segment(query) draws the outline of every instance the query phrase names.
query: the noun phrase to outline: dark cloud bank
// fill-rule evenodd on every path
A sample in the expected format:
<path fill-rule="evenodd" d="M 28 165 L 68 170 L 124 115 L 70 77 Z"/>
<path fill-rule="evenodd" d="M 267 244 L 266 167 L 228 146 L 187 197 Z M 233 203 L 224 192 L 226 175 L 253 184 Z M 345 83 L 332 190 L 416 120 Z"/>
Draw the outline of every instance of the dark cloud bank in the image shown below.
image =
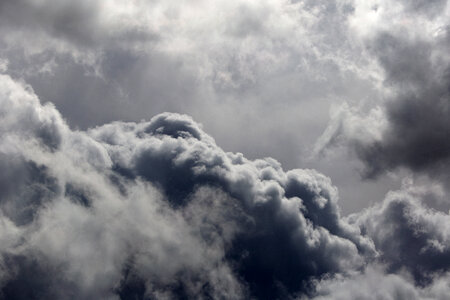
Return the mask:
<path fill-rule="evenodd" d="M 167 113 L 157 115 L 147 122 L 133 123 L 115 122 L 85 131 L 71 130 L 51 103 L 42 106 L 30 87 L 1 74 L 0 85 L 0 166 L 0 298 L 5 299 L 281 299 L 297 298 L 344 299 L 444 299 L 450 292 L 448 273 L 450 266 L 450 215 L 427 208 L 422 202 L 425 192 L 409 186 L 388 194 L 383 202 L 343 219 L 339 211 L 337 190 L 327 177 L 313 170 L 298 169 L 286 171 L 273 159 L 248 160 L 242 154 L 225 152 L 189 116 Z"/>

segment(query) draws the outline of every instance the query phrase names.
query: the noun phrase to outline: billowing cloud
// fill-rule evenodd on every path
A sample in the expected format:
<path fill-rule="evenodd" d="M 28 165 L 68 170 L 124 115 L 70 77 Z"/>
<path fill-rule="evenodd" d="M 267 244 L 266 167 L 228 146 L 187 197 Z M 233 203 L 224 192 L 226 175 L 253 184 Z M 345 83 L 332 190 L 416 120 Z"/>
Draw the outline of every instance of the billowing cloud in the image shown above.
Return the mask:
<path fill-rule="evenodd" d="M 30 86 L 1 74 L 1 132 L 0 162 L 5 170 L 0 178 L 1 193 L 0 278 L 2 297 L 10 299 L 31 297 L 69 299 L 76 295 L 87 299 L 144 297 L 161 299 L 178 297 L 199 298 L 282 298 L 302 296 L 325 295 L 328 288 L 347 284 L 344 278 L 382 276 L 371 270 L 375 262 L 385 265 L 385 272 L 395 279 L 392 289 L 397 291 L 397 285 L 405 285 L 406 295 L 415 295 L 438 284 L 450 266 L 449 215 L 426 208 L 422 198 L 433 192 L 409 187 L 390 193 L 383 202 L 345 218 L 341 218 L 337 190 L 328 178 L 314 170 L 300 169 L 284 171 L 276 160 L 270 158 L 249 160 L 241 154 L 223 151 L 198 123 L 186 115 L 163 113 L 143 122 L 115 122 L 84 131 L 70 129 L 52 104 L 42 105 Z M 370 283 L 368 292 L 375 287 Z"/>
<path fill-rule="evenodd" d="M 0 2 L 0 253 L 0 299 L 291 299 L 300 298 L 337 299 L 444 299 L 449 292 L 450 246 L 447 186 L 449 158 L 449 1 L 385 0 L 370 2 L 357 0 L 321 1 L 132 1 L 7 1 Z M 363 163 L 365 177 L 376 178 L 387 172 L 395 181 L 387 183 L 376 182 L 376 192 L 367 192 L 360 179 L 350 178 L 355 159 L 341 156 L 338 162 L 316 156 L 307 161 L 305 151 L 322 154 L 338 144 L 350 148 Z M 343 217 L 337 187 L 316 168 L 331 176 L 343 194 L 365 210 Z M 402 189 L 382 195 L 401 180 L 399 169 L 409 169 Z M 333 107 L 331 121 L 313 148 L 313 144 L 328 121 L 327 111 Z M 296 169 L 303 161 L 310 169 Z"/>
<path fill-rule="evenodd" d="M 402 189 L 389 193 L 383 201 L 360 212 L 347 217 L 349 223 L 359 226 L 363 235 L 372 239 L 378 252 L 377 258 L 369 262 L 366 268 L 361 271 L 356 271 L 346 275 L 338 274 L 323 278 L 316 281 L 314 299 L 446 299 L 450 290 L 449 278 L 450 274 L 450 240 L 449 229 L 450 215 L 430 208 L 425 204 L 426 198 L 431 196 L 438 191 L 428 188 L 414 186 L 411 182 L 405 181 Z"/>
<path fill-rule="evenodd" d="M 351 223 L 357 223 L 363 233 L 370 236 L 380 254 L 379 259 L 388 266 L 388 270 L 392 272 L 407 271 L 412 275 L 416 283 L 424 285 L 433 279 L 438 274 L 448 272 L 450 268 L 450 237 L 449 233 L 450 219 L 449 213 L 437 211 L 426 206 L 423 199 L 434 192 L 407 186 L 402 190 L 389 193 L 384 201 L 359 213 L 349 216 Z"/>
<path fill-rule="evenodd" d="M 367 258 L 376 254 L 371 240 L 361 236 L 358 228 L 342 220 L 337 203 L 337 191 L 328 178 L 312 170 L 283 171 L 279 163 L 272 159 L 248 160 L 242 154 L 224 152 L 189 116 L 169 113 L 156 116 L 148 122 L 132 123 L 115 122 L 83 132 L 71 130 L 51 104 L 41 105 L 29 86 L 2 75 L 2 129 L 1 162 L 6 169 L 1 178 L 1 185 L 7 187 L 2 193 L 1 203 L 2 219 L 2 291 L 5 298 L 24 297 L 36 293 L 45 297 L 69 298 L 76 294 L 85 298 L 143 296 L 160 298 L 184 295 L 189 297 L 242 298 L 247 293 L 259 297 L 283 297 L 298 292 L 304 292 L 311 278 L 361 267 Z"/>
<path fill-rule="evenodd" d="M 370 9 L 359 8 L 352 20 L 356 30 L 360 31 L 369 53 L 374 56 L 384 73 L 384 88 L 390 92 L 385 96 L 387 100 L 366 113 L 358 107 L 351 108 L 347 105 L 340 109 L 341 113 L 336 113 L 329 126 L 317 144 L 316 151 L 341 143 L 348 143 L 365 165 L 364 175 L 373 178 L 381 174 L 401 167 L 405 167 L 415 172 L 424 173 L 434 178 L 443 178 L 444 182 L 448 181 L 447 167 L 450 162 L 450 146 L 449 142 L 450 130 L 450 104 L 449 83 L 450 58 L 448 51 L 450 46 L 447 1 L 424 2 L 416 1 L 404 1 L 400 7 L 394 6 L 389 9 L 391 2 L 381 1 L 379 5 Z M 368 23 L 372 30 L 368 32 L 360 17 L 370 15 L 381 22 Z M 411 24 L 417 24 L 420 30 L 411 31 Z M 389 26 L 382 25 L 381 21 L 385 21 Z"/>
<path fill-rule="evenodd" d="M 443 300 L 447 298 L 450 291 L 449 278 L 448 274 L 437 279 L 431 285 L 424 287 L 417 287 L 409 280 L 403 276 L 395 274 L 386 274 L 382 266 L 371 266 L 365 272 L 348 277 L 342 277 L 324 280 L 318 283 L 317 288 L 317 295 L 311 299 L 318 300 L 339 300 L 352 299 L 383 300 L 433 300 Z"/>

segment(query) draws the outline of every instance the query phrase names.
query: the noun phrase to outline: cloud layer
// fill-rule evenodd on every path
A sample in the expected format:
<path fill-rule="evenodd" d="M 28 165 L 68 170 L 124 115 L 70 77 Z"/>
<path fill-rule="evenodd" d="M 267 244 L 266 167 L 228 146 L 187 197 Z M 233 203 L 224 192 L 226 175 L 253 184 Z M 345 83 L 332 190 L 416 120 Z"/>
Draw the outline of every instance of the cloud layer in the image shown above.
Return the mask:
<path fill-rule="evenodd" d="M 298 165 L 301 153 L 305 152 L 328 121 L 328 108 L 331 102 L 349 98 L 357 99 L 374 92 L 362 66 L 371 64 L 365 56 L 352 59 L 362 53 L 360 45 L 348 38 L 347 18 L 352 14 L 352 4 L 347 2 L 287 1 L 217 1 L 213 4 L 208 1 L 135 1 L 127 3 L 122 1 L 76 1 L 60 1 L 56 6 L 50 1 L 3 1 L 0 7 L 0 55 L 7 72 L 15 78 L 25 78 L 42 100 L 53 102 L 71 126 L 84 129 L 117 120 L 137 121 L 167 111 L 190 114 L 203 123 L 225 148 L 246 153 L 248 157 L 274 156 L 292 168 Z M 237 129 L 247 126 L 250 133 L 246 134 Z M 278 143 L 265 143 L 275 135 Z M 303 140 L 298 139 L 299 131 Z"/>

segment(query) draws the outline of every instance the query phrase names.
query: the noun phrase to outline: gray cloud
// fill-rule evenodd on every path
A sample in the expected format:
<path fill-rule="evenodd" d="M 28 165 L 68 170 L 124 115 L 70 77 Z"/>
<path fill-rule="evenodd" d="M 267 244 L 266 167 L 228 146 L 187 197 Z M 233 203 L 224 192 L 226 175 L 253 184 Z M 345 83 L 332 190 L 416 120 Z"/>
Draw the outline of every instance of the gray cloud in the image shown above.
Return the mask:
<path fill-rule="evenodd" d="M 181 211 L 174 211 L 155 188 L 140 180 L 128 180 L 111 170 L 113 163 L 104 146 L 89 137 L 86 133 L 70 130 L 52 105 L 41 106 L 35 95 L 25 86 L 2 74 L 2 116 L 2 126 L 1 165 L 7 167 L 1 178 L 1 185 L 8 188 L 2 190 L 0 205 L 1 209 L 1 274 L 2 298 L 13 299 L 34 296 L 40 299 L 51 297 L 66 299 L 77 297 L 92 299 L 127 296 L 127 287 L 142 279 L 145 287 L 141 296 L 164 298 L 178 293 L 199 297 L 206 295 L 216 298 L 240 298 L 246 290 L 235 277 L 229 264 L 224 260 L 225 250 L 233 237 L 242 214 L 232 198 L 220 191 L 212 188 L 197 189 L 188 205 Z M 59 143 L 54 147 L 53 139 L 42 139 L 42 131 L 53 137 L 59 137 Z"/>
<path fill-rule="evenodd" d="M 444 182 L 448 181 L 447 171 L 450 155 L 450 146 L 449 142 L 450 130 L 449 58 L 447 49 L 450 48 L 448 26 L 448 18 L 443 24 L 437 20 L 446 13 L 441 10 L 441 14 L 426 17 L 423 21 L 430 25 L 430 29 L 426 29 L 413 33 L 403 23 L 390 20 L 391 28 L 378 28 L 368 37 L 364 41 L 369 52 L 378 62 L 384 73 L 384 86 L 390 93 L 384 97 L 388 99 L 367 113 L 358 108 L 343 107 L 342 112 L 336 114 L 329 127 L 317 144 L 317 150 L 338 144 L 347 143 L 365 165 L 364 176 L 374 178 L 384 173 L 404 167 L 418 173 L 426 174 L 434 178 L 439 178 Z M 407 9 L 400 12 L 403 17 L 412 17 L 410 9 L 417 13 L 422 8 L 445 9 L 445 2 L 420 3 L 416 1 L 405 3 Z M 436 24 L 441 24 L 438 28 Z"/>
<path fill-rule="evenodd" d="M 405 0 L 407 1 L 402 1 L 407 11 L 411 13 L 420 14 L 424 14 L 430 17 L 432 17 L 440 14 L 446 7 L 447 1 L 443 0 L 428 1 L 418 0 Z"/>
<path fill-rule="evenodd" d="M 357 61 L 348 58 L 361 53 L 359 46 L 347 38 L 346 18 L 351 12 L 350 5 L 345 3 L 287 2 L 261 1 L 257 3 L 244 3 L 240 1 L 221 1 L 213 6 L 206 1 L 198 1 L 195 5 L 154 1 L 136 1 L 128 3 L 117 1 L 103 3 L 62 1 L 58 4 L 22 0 L 4 2 L 0 13 L 3 24 L 1 31 L 0 53 L 8 62 L 7 73 L 15 78 L 25 78 L 42 100 L 53 102 L 71 125 L 83 129 L 117 120 L 138 121 L 165 111 L 187 113 L 203 123 L 225 149 L 244 152 L 248 157 L 275 156 L 290 168 L 298 166 L 309 146 L 320 132 L 320 128 L 327 122 L 329 104 L 344 98 L 357 99 L 368 91 L 375 93 L 372 83 L 362 75 L 364 56 Z M 275 133 L 284 131 L 278 143 L 266 143 Z M 236 129 L 249 124 L 255 129 L 248 135 Z M 234 120 L 235 128 L 229 131 L 230 119 Z"/>
<path fill-rule="evenodd" d="M 416 186 L 411 182 L 405 181 L 402 189 L 388 193 L 383 201 L 347 217 L 347 221 L 360 227 L 362 234 L 372 239 L 379 254 L 374 260 L 370 260 L 364 269 L 345 275 L 339 274 L 325 277 L 316 281 L 314 299 L 446 299 L 450 290 L 448 278 L 450 269 L 450 242 L 449 229 L 450 215 L 430 208 L 426 204 L 426 198 L 437 192 L 434 188 Z"/>
<path fill-rule="evenodd" d="M 366 259 L 376 254 L 372 242 L 360 235 L 358 227 L 350 225 L 341 219 L 337 202 L 337 191 L 329 179 L 313 170 L 299 170 L 283 171 L 279 163 L 272 159 L 247 160 L 241 153 L 224 152 L 189 116 L 167 113 L 158 115 L 148 122 L 132 123 L 115 122 L 86 131 L 71 131 L 54 107 L 48 104 L 43 107 L 30 88 L 2 74 L 2 112 L 9 117 L 2 119 L 1 165 L 11 166 L 1 178 L 0 185 L 10 187 L 2 193 L 1 203 L 2 233 L 2 291 L 5 298 L 23 297 L 32 293 L 47 297 L 70 298 L 75 294 L 84 298 L 145 296 L 159 298 L 184 296 L 188 297 L 241 298 L 248 293 L 259 298 L 270 297 L 286 297 L 294 293 L 307 291 L 308 282 L 314 277 L 361 267 Z M 43 273 L 39 281 L 34 281 L 33 276 Z M 10 180 L 19 173 L 19 181 Z"/>
<path fill-rule="evenodd" d="M 22 79 L 29 83 L 42 101 L 52 102 L 73 128 L 85 129 L 117 120 L 138 121 L 166 111 L 188 114 L 203 124 L 225 151 L 240 151 L 248 158 L 275 157 L 288 169 L 305 166 L 310 148 L 328 122 L 328 111 L 331 105 L 341 103 L 344 99 L 356 103 L 363 97 L 377 96 L 379 92 L 367 70 L 372 58 L 366 55 L 348 27 L 348 20 L 354 9 L 353 4 L 347 1 L 278 1 L 266 0 L 250 3 L 239 0 L 227 1 L 222 0 L 212 5 L 207 1 L 195 1 L 195 5 L 170 1 L 152 1 L 140 0 L 131 2 L 113 1 L 105 2 L 61 1 L 56 5 L 47 1 L 22 1 L 4 1 L 0 13 L 0 57 L 0 70 L 16 79 Z M 359 197 L 346 192 L 344 185 L 356 186 L 359 176 L 335 176 L 333 171 L 341 168 L 337 163 L 319 170 L 333 177 L 333 181 L 350 200 L 343 203 L 344 211 L 354 211 L 361 206 L 353 205 Z M 320 160 L 313 160 L 307 167 L 319 169 Z M 358 193 L 369 193 L 366 188 Z"/>
<path fill-rule="evenodd" d="M 438 212 L 426 206 L 435 202 L 449 202 L 443 189 L 424 180 L 429 189 L 409 188 L 389 193 L 385 200 L 347 218 L 342 217 L 338 203 L 338 191 L 329 178 L 313 169 L 296 169 L 327 120 L 327 109 L 341 105 L 315 148 L 317 154 L 335 145 L 349 145 L 364 164 L 366 178 L 405 168 L 445 183 L 448 178 L 449 63 L 448 4 L 444 1 L 379 1 L 375 5 L 362 1 L 217 1 L 173 2 L 169 1 L 97 2 L 88 1 L 51 3 L 49 1 L 1 1 L 0 7 L 0 168 L 0 298 L 166 299 L 179 298 L 214 299 L 286 299 L 299 297 L 348 298 L 444 298 L 448 291 L 449 254 L 448 213 Z M 349 174 L 355 161 L 338 155 L 340 162 L 313 157 L 307 166 L 331 173 L 362 208 L 394 185 L 387 176 L 372 194 Z"/>
<path fill-rule="evenodd" d="M 417 287 L 403 276 L 394 274 L 386 274 L 382 266 L 372 266 L 364 272 L 347 278 L 343 277 L 324 280 L 318 283 L 318 295 L 311 299 L 320 300 L 330 299 L 339 300 L 349 299 L 386 300 L 403 300 L 412 299 L 410 300 L 428 299 L 443 300 L 447 298 L 450 288 L 448 281 L 448 274 L 437 279 L 432 285 L 425 287 Z"/>
<path fill-rule="evenodd" d="M 350 222 L 358 224 L 364 234 L 370 236 L 380 254 L 380 260 L 388 266 L 388 271 L 395 272 L 405 270 L 411 273 L 417 284 L 425 285 L 434 279 L 437 274 L 448 272 L 450 268 L 450 238 L 448 231 L 450 224 L 450 214 L 434 210 L 426 206 L 423 200 L 427 194 L 434 192 L 412 187 L 408 187 L 403 190 L 389 193 L 384 201 L 359 213 L 350 216 Z"/>
<path fill-rule="evenodd" d="M 401 89 L 406 85 L 412 85 L 412 91 L 400 92 L 398 98 L 387 104 L 387 115 L 390 126 L 384 134 L 381 142 L 361 147 L 360 154 L 367 164 L 370 176 L 398 166 L 405 166 L 417 171 L 426 171 L 433 175 L 433 173 L 443 174 L 449 162 L 450 152 L 450 144 L 447 139 L 450 134 L 450 89 L 449 66 L 433 66 L 432 57 L 434 47 L 442 47 L 442 51 L 450 46 L 448 37 L 438 43 L 426 44 L 419 42 L 407 42 L 388 36 L 381 36 L 376 44 L 380 46 L 379 52 L 394 52 L 386 58 L 380 54 L 382 63 L 388 73 L 388 81 L 398 85 Z"/>
<path fill-rule="evenodd" d="M 284 171 L 276 160 L 270 158 L 250 160 L 239 153 L 224 152 L 207 133 L 187 115 L 165 113 L 143 122 L 114 122 L 85 131 L 72 131 L 52 104 L 41 105 L 30 87 L 1 74 L 1 134 L 0 161 L 6 170 L 0 178 L 1 193 L 0 282 L 3 298 L 12 299 L 34 295 L 38 298 L 55 297 L 68 300 L 76 295 L 85 299 L 142 297 L 159 299 L 183 297 L 192 298 L 287 298 L 302 295 L 326 295 L 330 286 L 348 284 L 334 281 L 329 283 L 326 278 L 346 278 L 357 272 L 369 272 L 373 262 L 386 264 L 386 272 L 406 288 L 404 295 L 421 295 L 421 290 L 432 289 L 449 267 L 448 214 L 430 210 L 421 201 L 428 192 L 413 188 L 390 193 L 383 202 L 347 218 L 341 218 L 337 192 L 330 179 L 314 170 L 304 169 Z M 388 295 L 400 289 L 395 282 Z M 416 282 L 412 284 L 403 272 L 411 275 Z"/>
<path fill-rule="evenodd" d="M 296 291 L 309 277 L 340 270 L 347 264 L 358 266 L 361 257 L 374 255 L 370 242 L 360 238 L 357 231 L 342 222 L 337 205 L 337 192 L 328 178 L 312 170 L 293 170 L 285 173 L 277 162 L 272 159 L 249 161 L 240 154 L 225 153 L 186 116 L 163 114 L 152 119 L 149 124 L 125 124 L 115 123 L 94 129 L 89 133 L 96 139 L 104 143 L 114 161 L 118 162 L 117 168 L 132 178 L 139 176 L 157 184 L 165 193 L 174 207 L 185 206 L 186 197 L 193 192 L 198 185 L 206 185 L 218 187 L 242 202 L 243 208 L 254 221 L 247 230 L 238 237 L 230 254 L 240 262 L 242 275 L 259 297 L 274 297 L 279 292 L 272 282 L 277 282 L 288 291 Z M 310 257 L 309 261 L 303 261 L 305 256 Z M 328 257 L 328 253 L 333 253 L 332 258 Z M 286 256 L 290 257 L 289 261 L 284 260 Z M 240 257 L 243 253 L 247 253 L 244 257 Z"/>

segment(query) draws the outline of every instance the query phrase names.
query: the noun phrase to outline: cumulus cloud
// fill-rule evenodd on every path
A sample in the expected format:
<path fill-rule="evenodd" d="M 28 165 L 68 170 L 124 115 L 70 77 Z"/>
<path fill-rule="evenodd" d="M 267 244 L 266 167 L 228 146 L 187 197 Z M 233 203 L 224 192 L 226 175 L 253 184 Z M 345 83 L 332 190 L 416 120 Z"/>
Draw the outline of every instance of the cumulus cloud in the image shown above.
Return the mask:
<path fill-rule="evenodd" d="M 314 170 L 306 169 L 283 170 L 277 161 L 270 158 L 250 160 L 239 153 L 224 152 L 197 122 L 187 115 L 164 113 L 142 122 L 115 122 L 84 131 L 70 129 L 58 111 L 50 104 L 42 105 L 30 86 L 1 74 L 1 133 L 0 162 L 5 170 L 0 178 L 1 193 L 0 278 L 2 297 L 8 299 L 32 297 L 69 299 L 75 296 L 87 299 L 144 297 L 161 299 L 182 297 L 195 298 L 286 298 L 304 295 L 325 295 L 330 287 L 348 285 L 346 278 L 353 275 L 365 282 L 368 275 L 368 292 L 376 288 L 371 281 L 380 271 L 372 271 L 374 263 L 386 265 L 385 272 L 395 279 L 389 294 L 405 286 L 405 295 L 417 295 L 441 285 L 441 276 L 450 270 L 448 225 L 449 215 L 426 208 L 422 200 L 430 191 L 409 187 L 389 194 L 383 202 L 346 218 L 341 217 L 337 191 L 330 179 Z"/>
<path fill-rule="evenodd" d="M 450 251 L 449 214 L 429 207 L 430 202 L 447 202 L 445 191 L 449 158 L 449 60 L 448 5 L 446 1 L 309 1 L 209 1 L 58 2 L 21 0 L 0 2 L 0 183 L 0 299 L 137 299 L 165 299 L 184 298 L 207 299 L 284 299 L 304 297 L 323 299 L 373 298 L 382 299 L 444 299 L 449 291 Z M 359 212 L 343 218 L 338 202 L 338 190 L 328 177 L 313 169 L 295 169 L 302 151 L 308 149 L 326 121 L 326 110 L 333 103 L 332 120 L 313 150 L 318 155 L 337 145 L 349 146 L 365 164 L 365 176 L 372 178 L 403 167 L 441 180 L 445 185 L 414 186 L 407 183 L 398 191 L 388 193 L 385 199 Z M 349 173 L 331 164 L 339 181 Z M 187 114 L 170 113 L 166 110 L 191 114 L 204 123 L 207 130 Z M 275 159 L 263 157 L 270 153 L 278 157 L 286 169 Z M 228 149 L 242 149 L 246 154 L 224 151 Z M 205 132 L 212 130 L 220 142 Z M 365 202 L 369 195 L 359 192 Z M 352 184 L 352 193 L 361 186 Z M 154 115 L 150 120 L 136 121 Z"/>
<path fill-rule="evenodd" d="M 415 186 L 411 181 L 406 179 L 401 190 L 389 192 L 384 200 L 358 213 L 352 214 L 346 218 L 349 223 L 357 225 L 360 229 L 363 236 L 370 237 L 379 253 L 375 259 L 369 261 L 365 269 L 344 275 L 340 274 L 325 277 L 316 281 L 314 299 L 446 299 L 450 290 L 449 280 L 450 272 L 450 239 L 448 227 L 450 220 L 450 215 L 433 209 L 426 205 L 426 198 L 438 191 L 428 187 Z"/>
<path fill-rule="evenodd" d="M 388 271 L 395 272 L 406 270 L 412 275 L 417 284 L 425 285 L 438 274 L 448 272 L 450 268 L 450 241 L 449 228 L 450 217 L 448 212 L 444 213 L 430 208 L 425 204 L 423 199 L 429 194 L 433 194 L 433 190 L 414 187 L 406 183 L 405 187 L 401 190 L 389 193 L 384 201 L 359 213 L 349 216 L 350 223 L 357 223 L 364 235 L 370 236 L 380 254 L 379 259 L 388 266 Z"/>
<path fill-rule="evenodd" d="M 1 163 L 6 169 L 1 178 L 2 194 L 1 202 L 2 234 L 2 293 L 5 298 L 24 297 L 35 294 L 45 297 L 69 298 L 76 294 L 84 298 L 145 296 L 159 298 L 185 296 L 190 297 L 241 298 L 248 294 L 258 297 L 282 297 L 305 291 L 311 278 L 361 267 L 366 259 L 376 252 L 370 239 L 361 236 L 358 227 L 350 225 L 341 218 L 337 202 L 337 191 L 329 179 L 313 170 L 293 170 L 285 172 L 277 161 L 270 159 L 248 160 L 242 154 L 225 152 L 189 116 L 166 113 L 139 123 L 116 122 L 86 131 L 72 131 L 51 104 L 42 106 L 30 87 L 2 74 L 2 127 Z"/>

